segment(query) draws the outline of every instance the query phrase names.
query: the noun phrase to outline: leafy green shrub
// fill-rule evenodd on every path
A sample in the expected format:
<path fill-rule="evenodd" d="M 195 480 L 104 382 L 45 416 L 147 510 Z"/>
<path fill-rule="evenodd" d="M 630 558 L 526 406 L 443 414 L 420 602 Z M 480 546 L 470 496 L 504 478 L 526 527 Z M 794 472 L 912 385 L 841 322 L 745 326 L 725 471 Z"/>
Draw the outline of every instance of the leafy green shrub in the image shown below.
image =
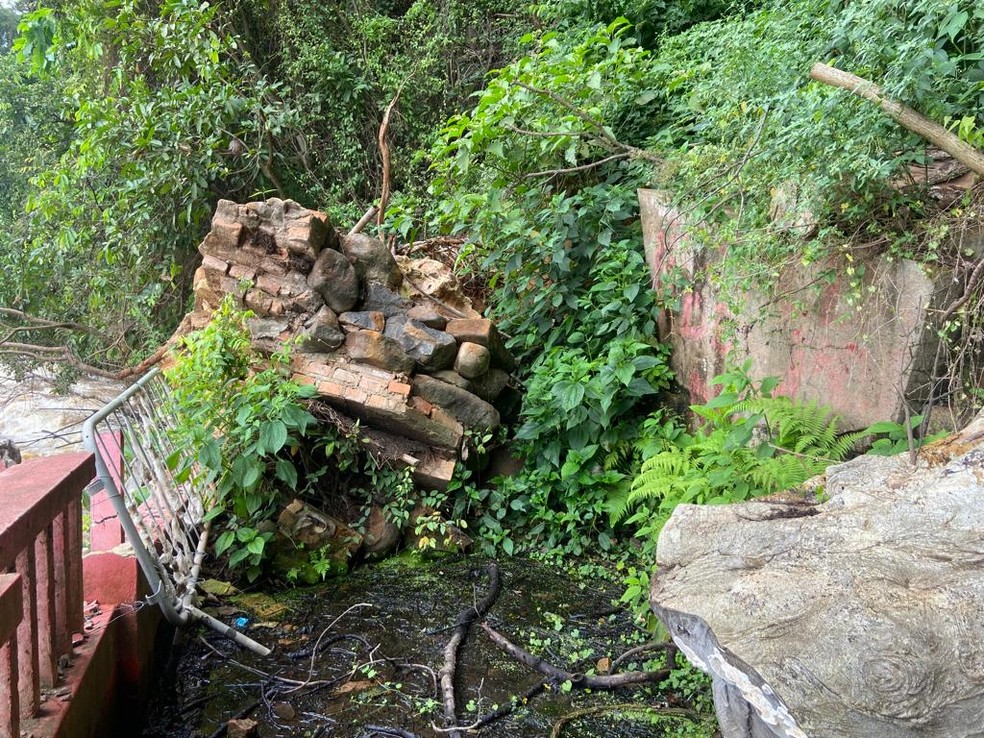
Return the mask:
<path fill-rule="evenodd" d="M 173 392 L 173 409 L 177 424 L 174 438 L 179 448 L 190 448 L 203 477 L 199 482 L 213 484 L 217 498 L 206 519 L 220 519 L 222 531 L 215 541 L 216 554 L 230 553 L 229 566 L 245 565 L 249 580 L 257 578 L 271 532 L 259 532 L 256 524 L 270 517 L 286 492 L 297 492 L 300 480 L 294 460 L 303 439 L 317 423 L 301 401 L 313 394 L 313 387 L 296 384 L 289 379 L 287 353 L 273 356 L 268 368 L 260 368 L 245 322 L 252 313 L 238 311 L 231 296 L 226 296 L 207 327 L 184 338 L 166 375 Z M 179 473 L 194 473 L 193 467 Z"/>
<path fill-rule="evenodd" d="M 649 101 L 644 94 L 651 56 L 637 45 L 623 19 L 610 25 L 526 38 L 531 53 L 495 74 L 472 112 L 451 119 L 434 151 L 436 219 L 442 229 L 470 235 L 472 252 L 492 279 L 494 290 L 493 314 L 528 368 L 516 448 L 527 460 L 525 471 L 485 493 L 480 530 L 509 553 L 518 547 L 512 531 L 522 527 L 527 548 L 580 553 L 593 541 L 607 551 L 613 544 L 606 509 L 634 472 L 639 426 L 671 379 L 665 350 L 654 339 L 659 301 L 650 284 L 642 246 L 635 189 L 647 176 L 642 157 L 629 141 L 638 140 Z"/>

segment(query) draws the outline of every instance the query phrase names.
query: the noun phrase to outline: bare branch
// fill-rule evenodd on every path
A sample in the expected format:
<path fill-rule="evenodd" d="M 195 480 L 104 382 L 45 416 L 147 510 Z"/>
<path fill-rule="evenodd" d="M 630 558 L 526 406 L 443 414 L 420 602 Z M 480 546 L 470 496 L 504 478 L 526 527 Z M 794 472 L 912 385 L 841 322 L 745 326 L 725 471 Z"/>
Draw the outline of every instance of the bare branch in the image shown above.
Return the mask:
<path fill-rule="evenodd" d="M 630 156 L 629 152 L 624 152 L 619 154 L 615 154 L 596 161 L 572 167 L 559 169 L 547 170 L 527 174 L 524 176 L 528 178 L 549 176 L 550 177 L 559 175 L 591 170 L 612 161 L 626 158 Z"/>

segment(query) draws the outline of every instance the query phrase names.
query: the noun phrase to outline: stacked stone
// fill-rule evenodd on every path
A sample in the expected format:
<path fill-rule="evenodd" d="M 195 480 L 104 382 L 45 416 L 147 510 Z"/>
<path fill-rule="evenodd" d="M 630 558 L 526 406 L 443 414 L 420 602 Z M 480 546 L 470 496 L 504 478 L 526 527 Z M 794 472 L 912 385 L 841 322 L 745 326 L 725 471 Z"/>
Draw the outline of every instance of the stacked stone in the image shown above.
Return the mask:
<path fill-rule="evenodd" d="M 412 298 L 397 262 L 381 241 L 362 234 L 339 236 L 323 213 L 307 210 L 294 202 L 275 199 L 260 203 L 219 202 L 210 232 L 199 248 L 204 259 L 195 279 L 196 309 L 191 325 L 203 325 L 225 294 L 237 294 L 256 316 L 250 323 L 254 342 L 262 351 L 273 352 L 286 340 L 299 339 L 294 365 L 297 380 L 314 384 L 325 401 L 389 433 L 396 433 L 457 455 L 467 430 L 488 431 L 500 425 L 500 415 L 494 404 L 506 388 L 515 363 L 493 323 L 473 313 L 467 317 L 422 294 Z M 449 478 L 452 468 L 443 463 L 441 475 Z"/>

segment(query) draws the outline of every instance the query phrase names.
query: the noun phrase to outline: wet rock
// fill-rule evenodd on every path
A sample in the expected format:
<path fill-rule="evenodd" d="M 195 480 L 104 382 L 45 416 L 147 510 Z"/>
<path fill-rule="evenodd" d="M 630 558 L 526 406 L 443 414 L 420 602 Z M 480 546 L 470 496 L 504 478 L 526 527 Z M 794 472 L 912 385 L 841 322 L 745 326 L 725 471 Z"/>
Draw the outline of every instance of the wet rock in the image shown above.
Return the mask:
<path fill-rule="evenodd" d="M 452 370 L 439 370 L 430 374 L 435 378 L 453 385 L 467 391 L 471 391 L 472 387 L 471 381 Z"/>
<path fill-rule="evenodd" d="M 688 659 L 713 676 L 716 706 L 724 737 L 864 736 L 868 738 L 978 737 L 984 724 L 984 608 L 984 570 L 981 566 L 981 532 L 984 528 L 984 415 L 957 436 L 921 449 L 919 466 L 913 466 L 905 453 L 895 457 L 864 456 L 826 470 L 825 488 L 830 500 L 821 504 L 767 499 L 735 505 L 678 506 L 659 536 L 651 603 Z"/>
<path fill-rule="evenodd" d="M 227 722 L 226 735 L 230 738 L 258 738 L 258 729 L 259 723 L 254 720 L 244 718 L 242 719 L 232 719 Z"/>
<path fill-rule="evenodd" d="M 384 335 L 394 341 L 425 370 L 438 370 L 448 368 L 453 362 L 458 349 L 456 342 L 449 334 L 428 327 L 404 316 L 395 316 L 387 320 Z"/>
<path fill-rule="evenodd" d="M 305 323 L 300 346 L 303 351 L 315 353 L 325 353 L 333 351 L 343 344 L 345 340 L 345 335 L 340 328 L 338 319 L 335 314 L 328 306 L 324 306 Z"/>
<path fill-rule="evenodd" d="M 471 393 L 453 385 L 426 375 L 416 375 L 413 380 L 412 394 L 425 400 L 445 412 L 467 429 L 482 430 L 491 430 L 497 428 L 500 423 L 499 413 L 493 406 Z"/>
<path fill-rule="evenodd" d="M 339 322 L 343 330 L 350 332 L 356 330 L 371 330 L 382 333 L 385 327 L 385 316 L 382 312 L 374 311 L 361 311 L 357 312 L 349 312 L 343 313 L 338 316 Z"/>
<path fill-rule="evenodd" d="M 496 327 L 490 320 L 482 318 L 470 318 L 450 320 L 445 330 L 453 336 L 459 343 L 464 342 L 476 343 L 485 347 L 490 351 L 492 365 L 503 369 L 508 372 L 514 371 L 516 364 L 515 359 L 506 348 L 501 336 Z"/>
<path fill-rule="evenodd" d="M 453 369 L 460 375 L 468 379 L 475 379 L 486 373 L 489 369 L 490 363 L 490 353 L 487 348 L 479 344 L 465 341 L 459 345 Z"/>
<path fill-rule="evenodd" d="M 495 402 L 500 396 L 508 384 L 509 376 L 505 371 L 492 367 L 485 374 L 475 378 L 471 382 L 471 391 L 482 399 L 490 403 Z"/>
<path fill-rule="evenodd" d="M 346 524 L 299 500 L 295 499 L 284 508 L 277 520 L 278 536 L 276 540 L 273 561 L 274 570 L 283 578 L 311 585 L 327 577 L 343 574 L 348 571 L 350 558 L 362 545 L 362 535 Z"/>
<path fill-rule="evenodd" d="M 406 313 L 407 317 L 420 323 L 430 328 L 443 331 L 449 321 L 442 315 L 431 305 L 418 305 L 409 309 Z"/>
<path fill-rule="evenodd" d="M 400 528 L 385 515 L 383 508 L 378 505 L 373 505 L 365 525 L 365 533 L 363 541 L 362 553 L 370 560 L 376 560 L 384 558 L 396 548 L 401 538 Z"/>
<path fill-rule="evenodd" d="M 393 256 L 382 241 L 361 233 L 352 235 L 346 235 L 341 238 L 341 251 L 355 267 L 356 272 L 361 280 L 372 283 L 379 283 L 391 289 L 398 289 L 402 282 L 402 273 Z"/>
<path fill-rule="evenodd" d="M 411 372 L 415 365 L 414 359 L 407 354 L 397 342 L 376 331 L 366 330 L 359 330 L 347 334 L 344 343 L 346 352 L 352 360 L 368 364 L 378 368 L 397 373 Z"/>
<path fill-rule="evenodd" d="M 350 261 L 340 252 L 330 249 L 325 249 L 320 254 L 306 280 L 309 287 L 319 293 L 329 307 L 337 313 L 343 313 L 351 309 L 356 305 L 359 295 L 359 283 L 355 269 Z"/>
<path fill-rule="evenodd" d="M 362 307 L 364 311 L 377 311 L 383 313 L 387 318 L 398 315 L 402 315 L 409 307 L 409 303 L 394 291 L 381 284 L 373 282 L 368 284 Z"/>
<path fill-rule="evenodd" d="M 278 719 L 289 722 L 294 720 L 297 715 L 296 710 L 289 702 L 277 702 L 273 704 L 272 710 Z"/>

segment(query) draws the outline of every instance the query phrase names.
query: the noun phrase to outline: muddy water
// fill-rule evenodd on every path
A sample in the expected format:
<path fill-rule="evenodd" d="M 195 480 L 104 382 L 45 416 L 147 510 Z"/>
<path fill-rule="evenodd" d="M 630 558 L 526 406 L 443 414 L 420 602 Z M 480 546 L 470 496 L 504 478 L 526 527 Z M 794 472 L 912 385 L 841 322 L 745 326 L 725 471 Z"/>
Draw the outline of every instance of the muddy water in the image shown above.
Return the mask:
<path fill-rule="evenodd" d="M 81 424 L 93 413 L 111 400 L 125 388 L 124 383 L 103 379 L 84 379 L 73 385 L 68 393 L 59 392 L 54 382 L 43 376 L 31 375 L 20 381 L 0 373 L 0 435 L 12 439 L 24 457 L 47 456 L 62 452 L 81 450 Z"/>
<path fill-rule="evenodd" d="M 444 721 L 437 675 L 460 609 L 481 600 L 488 582 L 484 561 L 458 561 L 408 566 L 400 564 L 367 569 L 321 587 L 284 593 L 276 598 L 290 609 L 278 614 L 268 603 L 258 612 L 236 613 L 227 605 L 218 611 L 229 623 L 236 617 L 249 617 L 249 635 L 276 648 L 272 657 L 260 658 L 244 652 L 209 631 L 193 632 L 182 652 L 175 681 L 159 692 L 166 697 L 154 705 L 144 738 L 218 738 L 229 718 L 244 714 L 259 723 L 259 738 L 315 737 L 360 738 L 407 735 L 436 738 Z M 578 581 L 542 565 L 512 561 L 502 564 L 500 594 L 489 612 L 488 622 L 508 639 L 568 672 L 583 672 L 597 667 L 600 659 L 615 657 L 644 639 L 627 614 L 612 605 L 619 591 L 612 584 Z M 548 689 L 508 715 L 482 729 L 479 735 L 513 738 L 547 738 L 557 721 L 570 716 L 561 733 L 565 738 L 678 735 L 682 718 L 654 720 L 646 711 L 616 709 L 618 704 L 665 706 L 668 697 L 651 690 L 584 693 L 547 680 Z M 545 677 L 497 649 L 474 625 L 460 652 L 456 681 L 460 724 L 466 725 L 544 682 Z M 311 651 L 321 639 L 317 655 Z"/>

